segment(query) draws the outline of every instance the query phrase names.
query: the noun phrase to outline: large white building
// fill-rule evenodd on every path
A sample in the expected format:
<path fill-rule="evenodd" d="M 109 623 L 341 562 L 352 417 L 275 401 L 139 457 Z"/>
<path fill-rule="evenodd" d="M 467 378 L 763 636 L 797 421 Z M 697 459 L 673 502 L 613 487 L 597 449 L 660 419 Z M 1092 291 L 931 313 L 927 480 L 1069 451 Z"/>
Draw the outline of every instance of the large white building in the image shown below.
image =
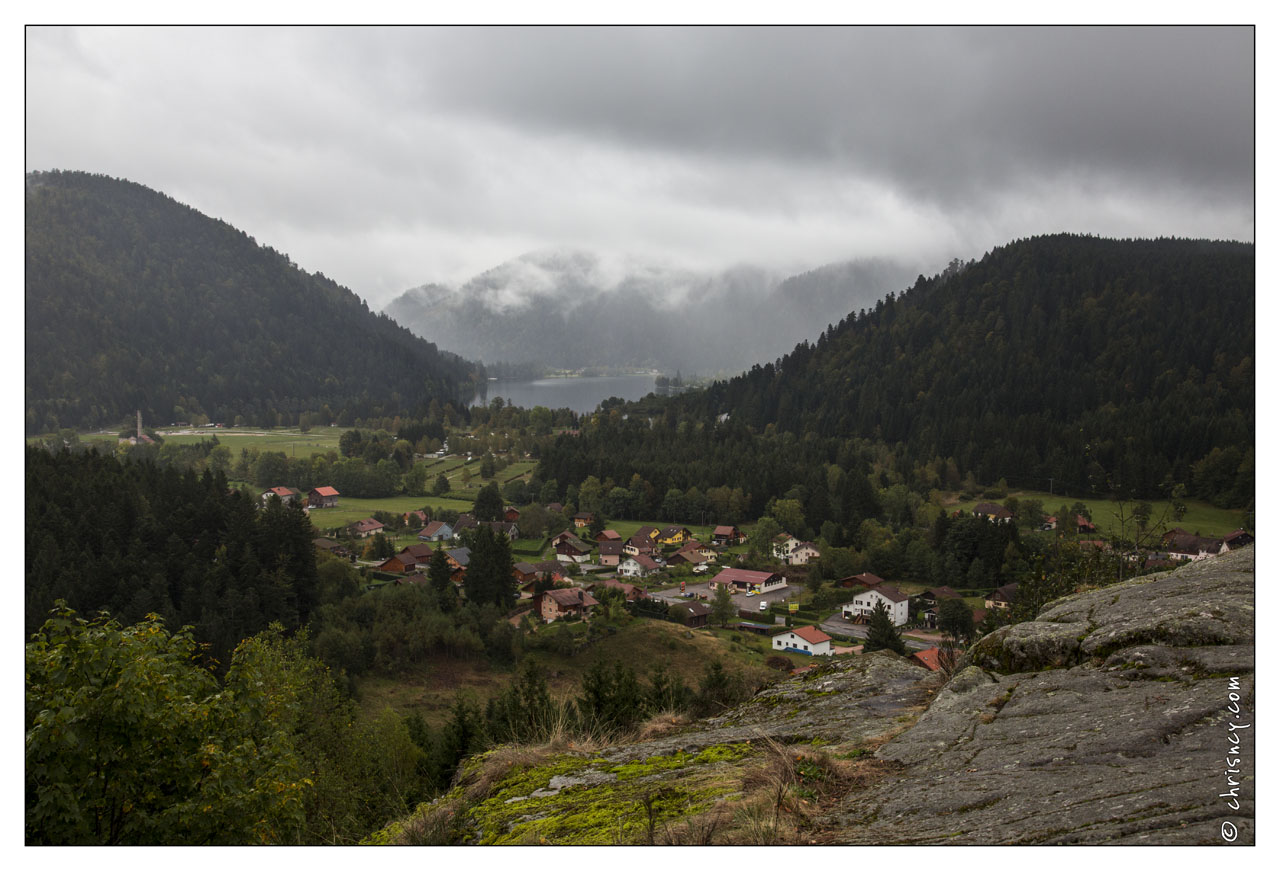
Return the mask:
<path fill-rule="evenodd" d="M 858 593 L 852 601 L 842 606 L 842 611 L 846 619 L 854 620 L 861 617 L 865 620 L 874 612 L 877 602 L 883 602 L 888 609 L 891 620 L 895 626 L 907 624 L 909 617 L 909 596 L 893 587 L 886 584 L 882 584 L 873 589 Z"/>
<path fill-rule="evenodd" d="M 786 650 L 813 655 L 821 655 L 828 656 L 832 655 L 831 637 L 814 626 L 801 626 L 772 637 L 772 647 L 776 650 Z"/>

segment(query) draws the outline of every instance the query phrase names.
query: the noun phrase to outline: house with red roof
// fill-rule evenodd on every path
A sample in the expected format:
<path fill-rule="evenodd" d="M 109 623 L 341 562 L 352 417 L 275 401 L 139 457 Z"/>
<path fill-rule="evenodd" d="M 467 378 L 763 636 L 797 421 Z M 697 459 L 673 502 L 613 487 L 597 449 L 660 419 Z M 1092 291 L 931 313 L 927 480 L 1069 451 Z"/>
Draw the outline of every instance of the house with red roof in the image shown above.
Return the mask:
<path fill-rule="evenodd" d="M 839 579 L 834 582 L 834 585 L 845 588 L 864 587 L 868 588 L 877 586 L 885 583 L 884 579 L 868 572 L 865 572 L 860 574 Z"/>
<path fill-rule="evenodd" d="M 566 529 L 550 539 L 549 543 L 553 548 L 564 541 L 571 540 L 577 540 L 577 537 L 573 531 Z"/>
<path fill-rule="evenodd" d="M 426 524 L 422 530 L 418 533 L 417 538 L 422 541 L 440 541 L 449 540 L 454 537 L 454 531 L 451 525 L 442 521 L 431 521 Z"/>
<path fill-rule="evenodd" d="M 759 593 L 777 589 L 781 589 L 787 586 L 786 578 L 779 573 L 747 570 L 738 568 L 724 568 L 708 584 L 713 591 L 722 585 L 729 586 L 733 592 L 745 592 L 753 590 Z"/>
<path fill-rule="evenodd" d="M 592 609 L 600 604 L 588 591 L 576 588 L 564 588 L 547 590 L 534 596 L 534 610 L 546 623 L 572 615 L 587 619 Z"/>
<path fill-rule="evenodd" d="M 633 602 L 647 597 L 647 593 L 642 589 L 635 585 L 621 582 L 615 579 L 610 578 L 593 584 L 587 588 L 593 592 L 603 588 L 617 589 L 621 591 L 628 602 Z"/>
<path fill-rule="evenodd" d="M 696 549 L 681 550 L 671 556 L 667 560 L 668 564 L 672 566 L 677 566 L 683 564 L 688 564 L 692 566 L 702 565 L 709 561 Z"/>
<path fill-rule="evenodd" d="M 354 523 L 351 527 L 351 532 L 354 537 L 359 538 L 365 538 L 382 531 L 385 527 L 382 523 L 372 518 L 365 518 Z"/>
<path fill-rule="evenodd" d="M 430 560 L 420 560 L 412 554 L 403 551 L 378 564 L 377 569 L 381 571 L 402 574 L 406 574 L 417 570 L 421 567 L 425 567 Z"/>
<path fill-rule="evenodd" d="M 307 507 L 312 509 L 337 507 L 337 503 L 339 492 L 334 488 L 330 486 L 324 486 L 311 489 L 308 493 L 307 502 Z"/>
<path fill-rule="evenodd" d="M 538 571 L 533 564 L 523 561 L 513 563 L 512 574 L 518 586 L 528 585 L 534 582 L 538 579 Z M 529 596 L 524 596 L 524 598 L 529 598 Z"/>
<path fill-rule="evenodd" d="M 283 504 L 287 504 L 301 500 L 301 493 L 297 490 L 287 487 L 279 486 L 270 488 L 261 494 L 261 501 L 265 505 L 273 495 L 279 498 Z"/>
<path fill-rule="evenodd" d="M 813 626 L 800 626 L 776 635 L 772 636 L 772 647 L 776 650 L 797 652 L 809 655 L 820 655 L 829 656 L 833 653 L 831 645 L 832 638 L 821 630 Z"/>
<path fill-rule="evenodd" d="M 708 561 L 715 562 L 720 552 L 711 545 L 701 543 L 696 539 L 691 539 L 678 549 L 677 553 L 685 553 L 694 552 L 698 553 Z"/>
<path fill-rule="evenodd" d="M 937 671 L 941 670 L 940 656 L 940 649 L 937 647 L 933 647 L 923 650 L 914 652 L 909 658 L 919 664 L 931 671 Z"/>
<path fill-rule="evenodd" d="M 1224 536 L 1223 541 L 1229 550 L 1233 550 L 1254 543 L 1255 538 L 1252 534 L 1242 529 L 1238 529 Z"/>
<path fill-rule="evenodd" d="M 714 528 L 711 538 L 712 544 L 719 546 L 731 546 L 745 541 L 746 537 L 736 526 L 730 525 L 721 525 Z"/>

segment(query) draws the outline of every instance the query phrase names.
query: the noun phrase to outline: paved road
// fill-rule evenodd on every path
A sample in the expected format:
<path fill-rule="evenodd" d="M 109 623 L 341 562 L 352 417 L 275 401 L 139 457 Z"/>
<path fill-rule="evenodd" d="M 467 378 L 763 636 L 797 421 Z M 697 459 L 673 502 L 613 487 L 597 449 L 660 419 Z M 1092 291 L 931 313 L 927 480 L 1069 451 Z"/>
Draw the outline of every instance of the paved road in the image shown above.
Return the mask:
<path fill-rule="evenodd" d="M 787 600 L 790 596 L 798 594 L 800 588 L 786 587 L 750 597 L 742 593 L 733 595 L 732 598 L 736 608 L 743 611 L 757 612 L 767 621 L 774 619 L 767 611 L 758 611 L 761 601 L 769 602 L 770 606 L 776 603 Z M 650 593 L 651 597 L 670 602 L 693 600 L 703 596 L 708 603 L 714 598 L 714 593 L 710 590 L 708 582 L 702 581 L 697 583 L 686 583 L 685 592 L 693 594 L 691 599 L 684 599 L 678 586 Z"/>
<path fill-rule="evenodd" d="M 864 624 L 856 624 L 845 620 L 841 612 L 837 611 L 822 621 L 819 628 L 829 634 L 836 634 L 865 639 L 868 633 L 868 626 Z M 936 645 L 920 642 L 910 638 L 904 638 L 908 650 L 914 651 L 926 649 Z"/>

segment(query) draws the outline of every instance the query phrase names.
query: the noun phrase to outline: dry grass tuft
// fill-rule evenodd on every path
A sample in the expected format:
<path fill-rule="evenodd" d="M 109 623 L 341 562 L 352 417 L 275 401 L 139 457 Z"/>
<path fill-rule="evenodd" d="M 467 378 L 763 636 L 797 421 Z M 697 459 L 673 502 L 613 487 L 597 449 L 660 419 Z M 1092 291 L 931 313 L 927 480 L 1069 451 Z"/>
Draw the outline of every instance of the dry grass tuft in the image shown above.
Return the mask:
<path fill-rule="evenodd" d="M 765 845 L 814 843 L 822 834 L 817 827 L 819 818 L 851 792 L 865 788 L 878 781 L 895 768 L 893 764 L 870 758 L 862 758 L 855 761 L 836 759 L 824 750 L 804 745 L 784 746 L 767 738 L 758 743 L 767 751 L 760 763 L 743 772 L 741 782 L 745 797 L 733 808 L 733 825 L 722 837 L 725 843 Z"/>
<path fill-rule="evenodd" d="M 729 818 L 724 810 L 717 809 L 709 813 L 689 818 L 676 825 L 664 825 L 655 842 L 667 846 L 710 846 L 718 843 L 727 843 L 725 828 Z"/>
<path fill-rule="evenodd" d="M 427 807 L 420 807 L 404 824 L 401 830 L 390 843 L 401 846 L 437 846 L 452 844 L 452 831 L 456 806 L 451 803 L 441 803 Z"/>
<path fill-rule="evenodd" d="M 514 770 L 533 767 L 541 764 L 555 751 L 548 745 L 533 746 L 527 745 L 504 745 L 484 755 L 476 769 L 473 778 L 469 776 L 464 786 L 463 799 L 466 804 L 478 803 L 488 798 L 494 785 L 510 774 Z"/>
<path fill-rule="evenodd" d="M 647 741 L 669 733 L 687 725 L 690 721 L 686 714 L 672 711 L 666 711 L 656 714 L 639 726 L 634 737 L 635 741 Z"/>

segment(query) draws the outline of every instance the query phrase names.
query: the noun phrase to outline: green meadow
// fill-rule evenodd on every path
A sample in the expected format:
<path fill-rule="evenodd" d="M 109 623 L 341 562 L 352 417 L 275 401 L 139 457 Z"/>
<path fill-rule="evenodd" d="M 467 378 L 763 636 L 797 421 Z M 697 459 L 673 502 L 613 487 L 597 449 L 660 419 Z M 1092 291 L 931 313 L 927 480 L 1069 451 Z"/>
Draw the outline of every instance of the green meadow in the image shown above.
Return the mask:
<path fill-rule="evenodd" d="M 1180 520 L 1175 520 L 1171 503 L 1166 500 L 1147 500 L 1152 507 L 1150 526 L 1159 533 L 1177 526 L 1189 532 L 1207 536 L 1222 536 L 1243 526 L 1245 511 L 1238 509 L 1223 509 L 1195 500 L 1184 500 L 1187 511 Z M 1070 506 L 1079 501 L 1086 505 L 1101 537 L 1119 536 L 1122 516 L 1132 535 L 1132 511 L 1142 500 L 1120 503 L 1104 499 L 1075 498 L 1038 491 L 1011 491 L 1010 495 L 1021 500 L 1031 499 L 1041 501 L 1045 514 L 1054 515 L 1063 504 Z M 998 499 L 978 499 L 962 501 L 948 506 L 948 510 L 970 510 L 980 502 L 1003 503 Z"/>

